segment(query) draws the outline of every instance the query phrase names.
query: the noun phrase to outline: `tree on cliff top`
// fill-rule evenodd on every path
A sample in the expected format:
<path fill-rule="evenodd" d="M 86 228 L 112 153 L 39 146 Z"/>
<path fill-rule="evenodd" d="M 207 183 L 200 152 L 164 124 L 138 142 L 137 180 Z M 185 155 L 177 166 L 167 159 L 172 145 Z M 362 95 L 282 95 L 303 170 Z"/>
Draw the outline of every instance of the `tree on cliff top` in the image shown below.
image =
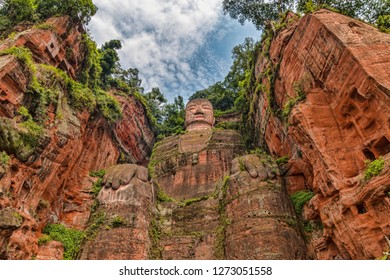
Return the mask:
<path fill-rule="evenodd" d="M 232 18 L 237 19 L 243 25 L 246 20 L 251 21 L 259 29 L 264 29 L 264 27 L 272 21 L 277 20 L 280 14 L 294 7 L 294 0 L 229 0 L 223 0 L 223 10 L 225 14 L 229 14 Z"/>
<path fill-rule="evenodd" d="M 37 22 L 41 21 L 53 16 L 68 15 L 75 20 L 87 25 L 91 18 L 97 12 L 97 7 L 93 4 L 92 0 L 69 0 L 65 1 L 57 0 L 5 0 L 0 3 L 0 32 L 3 32 L 24 21 Z"/>
<path fill-rule="evenodd" d="M 229 14 L 232 18 L 236 19 L 242 24 L 246 21 L 250 21 L 259 29 L 263 29 L 273 21 L 277 20 L 281 14 L 289 10 L 295 10 L 306 13 L 315 11 L 320 8 L 329 8 L 351 17 L 359 18 L 373 24 L 389 25 L 390 19 L 390 0 L 373 0 L 369 1 L 363 0 L 223 0 L 223 10 L 225 14 Z"/>
<path fill-rule="evenodd" d="M 37 7 L 37 12 L 42 20 L 52 16 L 61 15 L 68 15 L 74 19 L 79 20 L 84 24 L 88 24 L 91 18 L 97 11 L 97 7 L 93 4 L 92 0 L 68 0 L 64 1 L 58 0 L 35 0 Z M 34 1 L 32 0 L 23 0 L 26 1 Z"/>

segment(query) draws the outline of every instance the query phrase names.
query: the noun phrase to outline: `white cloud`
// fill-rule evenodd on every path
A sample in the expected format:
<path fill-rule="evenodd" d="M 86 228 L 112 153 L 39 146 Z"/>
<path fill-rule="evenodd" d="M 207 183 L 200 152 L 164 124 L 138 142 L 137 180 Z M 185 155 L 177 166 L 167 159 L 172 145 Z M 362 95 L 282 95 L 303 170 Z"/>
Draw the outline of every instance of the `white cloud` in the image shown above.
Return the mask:
<path fill-rule="evenodd" d="M 195 52 L 204 44 L 208 34 L 220 23 L 222 16 L 220 0 L 194 0 L 190 1 L 180 0 L 168 0 L 164 1 L 158 0 L 93 0 L 99 11 L 92 19 L 88 27 L 99 46 L 112 39 L 121 39 L 123 48 L 119 51 L 122 68 L 137 67 L 140 71 L 140 75 L 143 80 L 143 86 L 147 89 L 158 85 L 166 95 L 175 95 L 180 94 L 187 96 L 193 92 L 178 92 L 182 89 L 189 90 L 210 85 L 205 70 L 201 66 L 194 70 L 190 61 Z M 167 92 L 172 87 L 176 87 L 176 92 Z"/>

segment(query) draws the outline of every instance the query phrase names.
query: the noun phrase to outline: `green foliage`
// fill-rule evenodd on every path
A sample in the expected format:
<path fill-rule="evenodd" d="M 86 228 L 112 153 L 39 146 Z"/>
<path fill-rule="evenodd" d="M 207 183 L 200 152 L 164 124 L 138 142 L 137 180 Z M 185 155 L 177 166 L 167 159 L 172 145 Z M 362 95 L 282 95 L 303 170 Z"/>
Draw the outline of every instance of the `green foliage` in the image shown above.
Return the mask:
<path fill-rule="evenodd" d="M 85 56 L 82 62 L 81 69 L 78 76 L 78 80 L 89 88 L 92 89 L 96 88 L 100 83 L 100 78 L 102 70 L 100 63 L 100 55 L 95 42 L 91 38 L 89 34 L 82 34 L 82 46 Z"/>
<path fill-rule="evenodd" d="M 243 171 L 241 172 L 246 171 L 246 168 L 244 163 L 240 158 L 239 160 L 239 167 L 240 171 Z"/>
<path fill-rule="evenodd" d="M 86 230 L 85 235 L 88 240 L 91 240 L 95 238 L 98 233 L 99 229 L 106 221 L 106 216 L 105 212 L 101 211 L 100 211 L 92 214 L 90 219 L 88 228 Z M 94 208 L 95 208 L 99 207 L 95 204 Z"/>
<path fill-rule="evenodd" d="M 70 95 L 70 104 L 75 108 L 79 110 L 80 110 L 86 109 L 91 112 L 94 109 L 96 105 L 96 101 L 94 97 L 93 93 L 90 89 L 85 87 L 81 84 L 76 82 L 71 82 L 68 84 L 68 88 Z"/>
<path fill-rule="evenodd" d="M 252 120 L 255 106 L 256 89 L 261 89 L 256 82 L 255 72 L 254 70 L 257 57 L 261 49 L 262 44 L 261 42 L 257 42 L 247 56 L 246 67 L 243 73 L 242 80 L 238 83 L 240 90 L 238 98 L 235 101 L 235 106 L 238 111 L 242 112 L 242 125 L 241 130 L 244 140 L 245 145 L 248 149 L 252 149 L 257 140 L 257 136 L 254 132 L 254 128 L 252 124 Z"/>
<path fill-rule="evenodd" d="M 297 99 L 295 97 L 294 99 L 290 99 L 284 106 L 282 113 L 282 116 L 285 118 L 287 118 L 295 105 L 297 103 Z"/>
<path fill-rule="evenodd" d="M 309 201 L 314 195 L 314 193 L 310 191 L 299 191 L 291 195 L 291 197 L 296 213 L 300 214 L 298 215 L 302 214 L 302 210 L 305 203 Z"/>
<path fill-rule="evenodd" d="M 54 26 L 52 24 L 44 23 L 46 22 L 38 24 L 37 24 L 32 27 L 35 29 L 51 30 L 54 30 Z"/>
<path fill-rule="evenodd" d="M 31 98 L 32 100 L 30 103 L 32 108 L 31 115 L 27 108 L 21 108 L 20 114 L 27 119 L 30 123 L 25 124 L 30 127 L 33 126 L 33 120 L 42 124 L 44 122 L 46 115 L 46 107 L 48 104 L 50 98 L 52 98 L 52 92 L 44 87 L 42 85 L 38 78 L 38 70 L 32 58 L 32 54 L 30 50 L 24 47 L 16 47 L 14 46 L 10 48 L 0 52 L 0 56 L 5 55 L 12 55 L 23 65 L 30 77 L 30 82 L 28 86 L 28 92 L 32 94 Z"/>
<path fill-rule="evenodd" d="M 373 177 L 379 175 L 382 170 L 384 167 L 384 159 L 381 157 L 371 162 L 366 162 L 367 166 L 364 175 L 365 180 L 369 180 Z"/>
<path fill-rule="evenodd" d="M 10 157 L 5 151 L 1 151 L 3 152 L 0 152 L 0 165 L 4 166 L 2 167 L 7 167 L 8 165 L 9 159 L 10 161 Z"/>
<path fill-rule="evenodd" d="M 246 21 L 250 21 L 259 29 L 266 29 L 268 26 L 275 30 L 279 28 L 276 25 L 276 21 L 280 18 L 283 13 L 296 7 L 298 12 L 310 13 L 322 8 L 327 8 L 339 12 L 348 16 L 358 18 L 373 24 L 377 22 L 379 18 L 390 14 L 390 2 L 387 0 L 373 0 L 369 1 L 363 0 L 272 0 L 268 1 L 248 0 L 224 0 L 222 4 L 224 13 L 229 14 L 232 18 L 236 19 L 242 24 Z"/>
<path fill-rule="evenodd" d="M 161 137 L 183 133 L 184 131 L 185 107 L 182 95 L 174 98 L 174 102 L 172 103 L 166 104 L 162 107 L 160 111 L 163 117 L 161 122 L 157 122 L 157 134 Z"/>
<path fill-rule="evenodd" d="M 69 95 L 70 105 L 74 108 L 78 110 L 82 110 L 86 109 L 91 112 L 95 108 L 96 104 L 96 99 L 91 89 L 87 88 L 82 84 L 71 79 L 67 73 L 61 70 L 49 65 L 39 65 L 43 72 L 44 71 L 47 76 L 47 81 L 50 81 L 53 85 L 53 80 L 57 81 L 57 83 L 61 85 L 62 90 L 66 91 Z"/>
<path fill-rule="evenodd" d="M 285 164 L 289 161 L 289 157 L 288 156 L 284 156 L 282 157 L 281 157 L 275 160 L 275 162 L 279 165 Z"/>
<path fill-rule="evenodd" d="M 157 196 L 157 200 L 160 202 L 174 202 L 174 199 L 170 197 L 160 188 L 158 188 Z"/>
<path fill-rule="evenodd" d="M 31 119 L 21 123 L 20 125 L 26 129 L 27 129 L 28 133 L 27 134 L 30 139 L 31 137 L 31 143 L 38 141 L 39 136 L 42 135 L 43 130 L 42 126 L 41 126 L 36 123 Z M 39 143 L 35 143 L 33 144 L 37 144 Z"/>
<path fill-rule="evenodd" d="M 47 234 L 52 240 L 58 241 L 62 243 L 64 247 L 64 260 L 70 260 L 75 259 L 80 249 L 81 244 L 85 236 L 84 232 L 74 229 L 70 229 L 61 224 L 49 224 L 44 228 L 43 233 Z"/>
<path fill-rule="evenodd" d="M 12 46 L 13 47 L 0 51 L 0 56 L 8 55 L 12 55 L 20 61 L 20 62 L 26 69 L 32 77 L 32 82 L 37 82 L 35 77 L 36 71 L 36 67 L 34 62 L 32 58 L 32 54 L 30 50 L 28 48 L 24 47 L 20 47 Z"/>
<path fill-rule="evenodd" d="M 35 122 L 28 109 L 21 105 L 17 113 L 24 118 L 23 122 L 19 124 L 19 130 L 10 125 L 2 124 L 7 126 L 6 129 L 3 125 L 3 129 L 7 130 L 14 136 L 11 142 L 12 146 L 8 148 L 19 155 L 17 156 L 25 161 L 28 154 L 29 156 L 38 144 L 43 132 L 42 126 Z M 35 89 L 41 89 L 41 87 L 36 76 L 37 69 L 32 58 L 32 55 L 30 50 L 24 47 L 17 47 L 13 46 L 0 52 L 0 56 L 7 55 L 12 55 L 24 66 L 25 70 L 30 76 L 29 91 L 33 91 Z"/>
<path fill-rule="evenodd" d="M 302 221 L 303 231 L 307 234 L 308 234 L 320 231 L 321 233 L 323 230 L 323 225 L 321 222 L 321 221 L 312 220 L 308 221 L 309 220 L 304 220 Z"/>
<path fill-rule="evenodd" d="M 141 86 L 142 81 L 139 77 L 139 70 L 136 68 L 129 68 L 126 70 L 119 67 L 119 64 L 115 70 L 112 78 L 107 81 L 109 86 L 120 89 L 126 92 L 131 95 L 134 95 L 139 101 L 143 102 L 142 98 L 144 97 L 141 94 L 145 91 Z"/>
<path fill-rule="evenodd" d="M 155 119 L 158 124 L 160 124 L 163 122 L 164 118 L 163 113 L 164 115 L 164 109 L 167 103 L 167 100 L 159 88 L 151 88 L 153 89 L 149 92 L 143 95 L 151 111 L 151 113 Z"/>
<path fill-rule="evenodd" d="M 20 106 L 17 112 L 18 112 L 18 114 L 22 116 L 26 119 L 31 119 L 32 117 L 29 112 L 27 108 L 23 106 Z"/>
<path fill-rule="evenodd" d="M 113 228 L 117 228 L 125 225 L 126 224 L 126 220 L 123 217 L 119 216 L 114 216 L 114 218 L 113 218 L 111 223 Z"/>
<path fill-rule="evenodd" d="M 214 110 L 216 114 L 222 114 L 230 111 L 239 111 L 243 108 L 240 108 L 241 102 L 237 101 L 242 90 L 243 84 L 245 84 L 244 80 L 250 78 L 250 72 L 246 69 L 251 68 L 252 55 L 255 45 L 252 38 L 246 38 L 243 43 L 236 46 L 232 49 L 232 56 L 233 62 L 229 72 L 223 81 L 218 82 L 206 89 L 198 91 L 193 94 L 189 97 L 189 101 L 196 98 L 207 98 L 213 105 Z"/>
<path fill-rule="evenodd" d="M 95 197 L 99 194 L 99 193 L 102 188 L 102 183 L 103 179 L 101 178 L 100 178 L 94 183 L 93 183 L 91 192 L 94 198 Z"/>
<path fill-rule="evenodd" d="M 216 130 L 217 129 L 227 129 L 236 130 L 240 131 L 242 126 L 241 127 L 241 123 L 235 122 L 222 122 L 215 125 Z"/>
<path fill-rule="evenodd" d="M 43 132 L 43 127 L 35 122 L 32 117 L 28 110 L 28 109 L 23 106 L 21 106 L 18 110 L 18 114 L 24 117 L 24 121 L 20 123 L 20 127 L 25 129 L 28 132 L 23 134 L 24 136 L 24 140 L 31 144 L 34 147 L 38 145 L 39 139 Z"/>
<path fill-rule="evenodd" d="M 159 243 L 161 236 L 161 229 L 158 220 L 154 219 L 153 219 L 150 224 L 149 231 L 149 237 L 151 241 L 151 247 L 149 253 L 149 259 L 153 260 L 157 259 L 161 259 L 162 249 L 159 244 Z"/>
<path fill-rule="evenodd" d="M 199 197 L 187 199 L 178 203 L 179 207 L 185 207 L 193 203 L 195 203 L 201 201 L 206 200 L 210 198 L 207 194 L 206 196 Z"/>
<path fill-rule="evenodd" d="M 48 242 L 52 240 L 52 239 L 49 235 L 45 234 L 41 234 L 43 235 L 38 239 L 38 246 L 41 246 L 48 243 Z"/>
<path fill-rule="evenodd" d="M 110 123 L 114 123 L 122 117 L 122 111 L 119 102 L 113 96 L 102 90 L 97 90 L 95 91 L 97 107 L 98 109 L 108 121 Z"/>
<path fill-rule="evenodd" d="M 234 91 L 226 86 L 228 85 L 222 82 L 218 82 L 206 89 L 195 92 L 194 94 L 190 96 L 189 101 L 198 98 L 207 98 L 212 103 L 215 110 L 226 111 L 234 107 L 234 101 L 237 95 L 237 91 Z"/>
<path fill-rule="evenodd" d="M 112 40 L 110 41 L 105 43 L 99 51 L 100 53 L 100 63 L 102 70 L 102 81 L 104 85 L 107 85 L 108 81 L 108 80 L 111 76 L 119 67 L 119 56 L 116 50 L 120 50 L 122 46 L 120 41 L 118 40 Z"/>
<path fill-rule="evenodd" d="M 36 13 L 37 6 L 35 0 L 4 0 L 0 9 L 0 18 L 1 16 L 0 25 L 0 31 L 3 32 L 17 24 L 24 21 L 37 21 L 38 17 Z"/>
<path fill-rule="evenodd" d="M 88 24 L 92 16 L 96 13 L 97 9 L 91 0 L 69 0 L 65 1 L 57 0 L 3 0 L 0 9 L 0 33 L 10 30 L 14 26 L 22 22 L 28 21 L 29 22 L 39 22 L 53 16 L 68 15 L 74 20 L 83 24 Z"/>
<path fill-rule="evenodd" d="M 68 76 L 67 73 L 54 67 L 47 65 L 41 65 L 40 67 L 50 74 L 50 80 L 55 80 L 62 85 L 63 89 L 69 93 L 70 105 L 74 108 L 80 110 L 86 109 L 91 112 L 96 109 L 101 112 L 103 116 L 107 119 L 109 123 L 113 123 L 118 120 L 122 117 L 122 113 L 119 102 L 111 95 L 104 91 L 98 88 L 91 89 L 78 82 L 75 81 Z"/>
<path fill-rule="evenodd" d="M 389 33 L 390 33 L 390 15 L 380 15 L 378 18 L 376 23 L 379 29 L 384 32 Z"/>
<path fill-rule="evenodd" d="M 223 0 L 223 10 L 225 14 L 229 14 L 232 18 L 237 19 L 242 25 L 246 21 L 250 21 L 259 29 L 264 29 L 271 21 L 275 21 L 281 13 L 293 8 L 295 1 L 291 0 L 272 0 L 268 1 L 248 0 L 238 0 L 240 1 L 232 0 Z"/>
<path fill-rule="evenodd" d="M 306 94 L 303 87 L 303 81 L 299 82 L 295 82 L 293 85 L 293 88 L 295 92 L 297 95 L 298 96 L 294 98 L 289 100 L 284 106 L 283 110 L 282 111 L 282 117 L 287 118 L 295 105 L 299 102 L 305 100 L 306 96 Z"/>
<path fill-rule="evenodd" d="M 304 221 L 303 224 L 303 230 L 308 233 L 309 233 L 313 232 L 313 228 L 312 224 L 308 221 Z"/>
<path fill-rule="evenodd" d="M 267 155 L 267 152 L 264 150 L 258 147 L 256 147 L 256 148 L 249 151 L 249 154 L 255 154 L 260 156 Z"/>
<path fill-rule="evenodd" d="M 102 169 L 101 170 L 95 171 L 91 171 L 89 174 L 89 176 L 94 177 L 103 178 L 106 173 L 106 170 Z"/>
<path fill-rule="evenodd" d="M 68 0 L 64 1 L 58 0 L 36 0 L 37 9 L 40 19 L 48 18 L 52 16 L 63 15 L 68 15 L 75 20 L 80 22 L 84 24 L 88 24 L 91 18 L 97 11 L 97 7 L 93 4 L 92 0 Z"/>
<path fill-rule="evenodd" d="M 9 119 L 5 118 L 0 118 L 0 149 L 6 150 L 10 153 L 14 154 L 18 159 L 25 162 L 33 154 L 41 136 L 40 134 L 25 128 L 20 125 L 12 123 Z M 28 127 L 29 122 L 26 126 Z M 31 126 L 34 127 L 34 125 Z"/>
<path fill-rule="evenodd" d="M 285 118 L 287 118 L 291 112 L 294 106 L 300 101 L 304 100 L 305 97 L 303 96 L 298 96 L 298 97 L 291 99 L 285 104 L 282 112 L 282 116 Z"/>
<path fill-rule="evenodd" d="M 319 9 L 324 8 L 330 9 L 348 16 L 360 19 L 373 24 L 378 20 L 380 16 L 389 15 L 390 11 L 390 4 L 388 0 L 373 0 L 369 1 L 363 0 L 304 0 L 298 0 L 297 6 L 298 10 L 302 12 L 307 13 L 313 12 Z"/>

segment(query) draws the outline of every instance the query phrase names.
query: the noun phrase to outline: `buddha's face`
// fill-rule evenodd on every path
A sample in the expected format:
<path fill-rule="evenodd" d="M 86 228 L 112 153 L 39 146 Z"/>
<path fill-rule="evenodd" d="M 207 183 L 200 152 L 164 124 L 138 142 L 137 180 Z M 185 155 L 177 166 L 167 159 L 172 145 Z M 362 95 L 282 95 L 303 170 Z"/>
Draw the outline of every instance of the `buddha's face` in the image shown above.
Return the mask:
<path fill-rule="evenodd" d="M 214 125 L 215 119 L 214 117 L 212 104 L 206 99 L 194 99 L 187 104 L 186 109 L 186 114 L 185 125 L 188 130 L 201 129 L 210 127 L 210 128 Z"/>

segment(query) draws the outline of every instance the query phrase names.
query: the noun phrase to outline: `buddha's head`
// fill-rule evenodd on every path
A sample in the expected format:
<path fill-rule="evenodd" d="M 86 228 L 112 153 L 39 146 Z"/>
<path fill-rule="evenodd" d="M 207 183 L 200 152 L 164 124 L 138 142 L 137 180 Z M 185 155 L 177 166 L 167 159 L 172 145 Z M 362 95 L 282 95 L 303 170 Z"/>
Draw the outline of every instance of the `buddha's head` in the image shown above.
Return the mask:
<path fill-rule="evenodd" d="M 213 107 L 210 101 L 206 99 L 195 99 L 188 102 L 186 108 L 186 113 L 185 122 L 186 130 L 190 131 L 195 130 L 210 128 L 214 125 L 215 120 L 213 111 Z"/>

